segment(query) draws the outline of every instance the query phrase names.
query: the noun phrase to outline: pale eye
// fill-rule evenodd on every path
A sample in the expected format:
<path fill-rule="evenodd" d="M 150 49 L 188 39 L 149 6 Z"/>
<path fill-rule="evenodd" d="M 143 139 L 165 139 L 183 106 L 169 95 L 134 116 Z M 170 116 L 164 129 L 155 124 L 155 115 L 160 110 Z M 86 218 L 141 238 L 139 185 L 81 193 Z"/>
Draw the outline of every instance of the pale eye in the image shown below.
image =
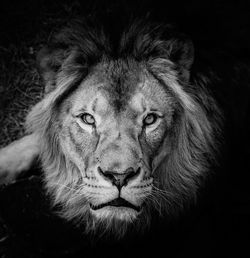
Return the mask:
<path fill-rule="evenodd" d="M 93 116 L 87 113 L 85 113 L 80 116 L 80 117 L 84 123 L 90 125 L 94 125 L 95 124 L 95 120 Z"/>
<path fill-rule="evenodd" d="M 157 121 L 158 117 L 156 114 L 152 113 L 149 114 L 144 118 L 143 123 L 145 126 L 148 126 L 153 124 Z"/>

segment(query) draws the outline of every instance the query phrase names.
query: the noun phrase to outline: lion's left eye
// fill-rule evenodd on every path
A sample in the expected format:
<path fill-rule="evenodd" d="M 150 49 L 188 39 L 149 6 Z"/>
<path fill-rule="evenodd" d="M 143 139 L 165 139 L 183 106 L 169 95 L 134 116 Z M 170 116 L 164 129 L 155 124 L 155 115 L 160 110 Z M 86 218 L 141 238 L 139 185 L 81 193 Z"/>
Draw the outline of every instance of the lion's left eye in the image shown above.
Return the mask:
<path fill-rule="evenodd" d="M 158 119 L 158 116 L 156 114 L 152 113 L 149 114 L 144 118 L 143 123 L 146 127 L 147 126 L 154 124 Z"/>
<path fill-rule="evenodd" d="M 85 124 L 92 125 L 96 124 L 95 123 L 95 120 L 93 116 L 87 113 L 85 113 L 80 116 L 82 120 Z"/>

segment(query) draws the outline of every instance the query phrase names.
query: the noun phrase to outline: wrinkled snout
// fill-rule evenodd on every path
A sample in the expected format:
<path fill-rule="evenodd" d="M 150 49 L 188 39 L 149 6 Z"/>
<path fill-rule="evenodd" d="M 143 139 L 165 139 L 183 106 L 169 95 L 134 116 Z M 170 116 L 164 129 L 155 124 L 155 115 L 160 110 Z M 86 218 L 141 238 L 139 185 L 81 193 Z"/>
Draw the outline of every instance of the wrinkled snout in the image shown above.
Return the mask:
<path fill-rule="evenodd" d="M 98 168 L 98 172 L 105 180 L 109 181 L 114 185 L 120 188 L 125 185 L 129 182 L 136 179 L 140 175 L 141 171 L 141 167 L 140 154 L 138 147 L 128 142 L 118 140 L 108 144 L 101 152 L 99 158 L 100 162 Z"/>
<path fill-rule="evenodd" d="M 129 168 L 133 168 L 131 169 L 137 170 L 139 161 L 139 156 L 136 152 L 136 151 L 131 148 L 129 148 L 125 146 L 119 146 L 115 144 L 111 144 L 111 146 L 110 146 L 104 150 L 103 151 L 101 159 L 101 166 L 104 171 L 115 171 L 118 173 L 125 173 L 125 171 Z"/>
<path fill-rule="evenodd" d="M 132 181 L 136 179 L 139 175 L 141 171 L 141 170 L 140 166 L 137 170 L 135 170 L 132 168 L 131 167 L 122 173 L 118 173 L 115 171 L 104 171 L 99 167 L 98 166 L 98 170 L 99 174 L 106 180 L 109 181 L 118 188 L 119 191 L 122 187 L 127 185 L 129 181 Z"/>

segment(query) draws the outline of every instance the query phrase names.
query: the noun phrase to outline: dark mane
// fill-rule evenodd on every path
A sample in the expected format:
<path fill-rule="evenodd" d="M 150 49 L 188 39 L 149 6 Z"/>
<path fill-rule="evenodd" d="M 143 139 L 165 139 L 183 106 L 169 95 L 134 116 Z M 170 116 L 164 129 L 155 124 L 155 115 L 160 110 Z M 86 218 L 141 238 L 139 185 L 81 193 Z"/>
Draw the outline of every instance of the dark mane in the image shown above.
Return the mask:
<path fill-rule="evenodd" d="M 71 50 L 76 49 L 81 57 L 75 61 L 90 65 L 99 62 L 102 58 L 119 59 L 133 58 L 138 61 L 143 61 L 155 57 L 164 57 L 169 54 L 168 49 L 167 40 L 178 36 L 178 39 L 185 38 L 182 34 L 177 32 L 174 26 L 147 22 L 139 20 L 133 22 L 124 29 L 120 29 L 120 31 L 116 32 L 116 36 L 108 29 L 94 21 L 92 22 L 81 19 L 76 19 L 71 22 L 52 38 L 47 47 L 52 51 L 58 49 Z"/>

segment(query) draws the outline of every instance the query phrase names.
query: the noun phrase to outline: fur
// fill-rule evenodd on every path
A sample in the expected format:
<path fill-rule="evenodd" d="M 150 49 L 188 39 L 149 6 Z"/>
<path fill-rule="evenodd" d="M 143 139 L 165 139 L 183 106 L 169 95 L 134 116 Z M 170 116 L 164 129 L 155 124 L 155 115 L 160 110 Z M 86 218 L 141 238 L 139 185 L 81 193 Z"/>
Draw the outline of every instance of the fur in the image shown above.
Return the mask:
<path fill-rule="evenodd" d="M 218 150 L 218 140 L 220 136 L 221 114 L 213 97 L 209 92 L 209 79 L 200 74 L 196 75 L 192 74 L 192 65 L 194 57 L 194 49 L 191 41 L 169 25 L 155 24 L 146 24 L 140 21 L 134 23 L 126 29 L 116 41 L 112 41 L 113 37 L 109 37 L 103 28 L 97 26 L 94 28 L 85 21 L 75 21 L 55 35 L 48 47 L 42 50 L 38 56 L 40 70 L 46 85 L 46 94 L 43 100 L 34 107 L 27 117 L 27 130 L 34 133 L 39 139 L 41 150 L 40 156 L 45 174 L 46 188 L 53 201 L 54 205 L 60 206 L 60 214 L 67 219 L 85 223 L 87 231 L 95 231 L 98 227 L 121 236 L 126 232 L 129 222 L 111 218 L 99 219 L 94 219 L 86 208 L 85 200 L 74 199 L 74 191 L 80 191 L 80 187 L 74 188 L 80 185 L 81 177 L 76 166 L 67 158 L 59 141 L 57 131 L 60 126 L 57 122 L 57 117 L 60 112 L 60 105 L 66 97 L 70 95 L 84 78 L 90 74 L 93 68 L 100 63 L 106 63 L 117 60 L 125 65 L 129 61 L 143 66 L 165 89 L 169 91 L 177 103 L 174 112 L 174 125 L 159 147 L 152 161 L 152 172 L 154 176 L 154 184 L 151 198 L 146 201 L 147 207 L 143 215 L 131 221 L 137 225 L 143 224 L 146 220 L 149 225 L 151 209 L 155 209 L 164 214 L 176 214 L 195 200 L 199 188 L 202 182 L 211 172 L 211 166 L 215 163 Z"/>

